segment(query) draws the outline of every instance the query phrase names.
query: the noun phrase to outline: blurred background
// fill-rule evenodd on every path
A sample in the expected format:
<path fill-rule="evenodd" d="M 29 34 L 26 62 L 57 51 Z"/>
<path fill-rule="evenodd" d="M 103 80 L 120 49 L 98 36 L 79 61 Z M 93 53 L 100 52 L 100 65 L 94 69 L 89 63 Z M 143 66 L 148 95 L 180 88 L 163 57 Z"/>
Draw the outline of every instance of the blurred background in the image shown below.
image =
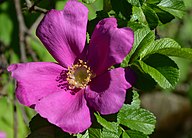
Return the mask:
<path fill-rule="evenodd" d="M 31 1 L 25 0 L 0 0 L 0 132 L 5 132 L 8 138 L 24 138 L 29 134 L 29 130 L 28 126 L 31 119 L 35 114 L 33 110 L 25 107 L 18 103 L 14 96 L 15 83 L 6 69 L 9 64 L 21 62 L 42 61 L 55 61 L 46 50 L 37 37 L 36 38 L 35 31 L 37 26 L 47 10 L 54 8 L 59 10 L 63 9 L 66 0 L 37 0 Z M 177 86 L 173 89 L 163 90 L 157 87 L 155 90 L 147 92 L 141 92 L 140 97 L 142 102 L 142 106 L 154 113 L 157 118 L 157 123 L 155 131 L 150 137 L 153 138 L 192 138 L 192 112 L 191 108 L 192 96 L 192 61 L 177 58 L 173 58 L 180 68 L 180 80 Z M 192 0 L 184 0 L 186 7 L 186 13 L 182 19 L 175 19 L 171 22 L 165 25 L 159 26 L 157 29 L 157 33 L 161 38 L 168 37 L 175 39 L 182 47 L 187 47 L 192 48 Z M 96 11 L 102 10 L 103 6 L 103 0 L 97 0 L 92 4 L 86 5 L 89 9 L 89 20 L 96 18 Z M 33 4 L 38 5 L 38 7 L 33 5 Z"/>

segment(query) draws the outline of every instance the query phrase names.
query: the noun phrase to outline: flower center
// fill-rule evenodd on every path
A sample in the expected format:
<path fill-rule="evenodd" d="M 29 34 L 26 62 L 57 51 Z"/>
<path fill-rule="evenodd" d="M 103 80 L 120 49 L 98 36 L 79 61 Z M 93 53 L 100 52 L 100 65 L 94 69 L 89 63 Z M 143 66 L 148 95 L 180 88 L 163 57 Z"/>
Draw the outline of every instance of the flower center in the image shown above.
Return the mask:
<path fill-rule="evenodd" d="M 72 67 L 68 67 L 67 78 L 68 83 L 69 85 L 69 89 L 81 88 L 85 88 L 89 82 L 90 82 L 93 75 L 90 69 L 90 67 L 88 67 L 86 62 L 84 62 L 81 60 L 80 59 L 78 63 L 73 65 Z"/>

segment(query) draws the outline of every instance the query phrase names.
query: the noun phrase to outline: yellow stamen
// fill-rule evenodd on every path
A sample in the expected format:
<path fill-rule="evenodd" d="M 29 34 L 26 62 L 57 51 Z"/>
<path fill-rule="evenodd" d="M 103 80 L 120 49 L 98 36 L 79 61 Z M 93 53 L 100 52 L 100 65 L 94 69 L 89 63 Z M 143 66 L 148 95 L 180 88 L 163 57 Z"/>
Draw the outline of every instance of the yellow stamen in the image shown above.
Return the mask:
<path fill-rule="evenodd" d="M 69 89 L 81 88 L 81 89 L 86 87 L 89 82 L 90 82 L 94 75 L 93 74 L 90 68 L 91 67 L 88 67 L 86 62 L 84 62 L 81 60 L 79 60 L 79 62 L 71 67 L 68 67 L 67 77 L 66 81 L 67 80 L 69 85 Z"/>

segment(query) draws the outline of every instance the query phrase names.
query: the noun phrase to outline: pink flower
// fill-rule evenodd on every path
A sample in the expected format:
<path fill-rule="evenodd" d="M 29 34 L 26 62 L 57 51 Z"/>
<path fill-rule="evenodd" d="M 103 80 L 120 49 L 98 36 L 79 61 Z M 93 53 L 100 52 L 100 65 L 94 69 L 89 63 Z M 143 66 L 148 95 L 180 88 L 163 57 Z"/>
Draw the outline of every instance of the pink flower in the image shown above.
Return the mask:
<path fill-rule="evenodd" d="M 76 1 L 70 0 L 62 11 L 52 10 L 47 13 L 37 29 L 37 35 L 47 49 L 58 63 L 44 62 L 38 62 L 15 64 L 9 66 L 7 70 L 12 72 L 12 77 L 17 80 L 16 96 L 21 103 L 27 106 L 33 106 L 36 111 L 43 117 L 48 119 L 48 121 L 63 129 L 63 131 L 71 133 L 78 133 L 83 131 L 90 127 L 91 123 L 91 114 L 93 111 L 97 111 L 104 115 L 118 112 L 122 106 L 124 102 L 126 94 L 126 89 L 130 88 L 134 80 L 134 76 L 131 70 L 125 70 L 122 68 L 109 69 L 112 65 L 121 63 L 124 58 L 130 51 L 132 47 L 134 39 L 132 30 L 128 28 L 117 28 L 116 18 L 107 18 L 100 21 L 97 25 L 92 35 L 89 46 L 85 48 L 86 34 L 86 30 L 88 14 L 88 9 L 82 4 Z"/>
<path fill-rule="evenodd" d="M 0 131 L 0 138 L 6 138 L 6 133 Z"/>

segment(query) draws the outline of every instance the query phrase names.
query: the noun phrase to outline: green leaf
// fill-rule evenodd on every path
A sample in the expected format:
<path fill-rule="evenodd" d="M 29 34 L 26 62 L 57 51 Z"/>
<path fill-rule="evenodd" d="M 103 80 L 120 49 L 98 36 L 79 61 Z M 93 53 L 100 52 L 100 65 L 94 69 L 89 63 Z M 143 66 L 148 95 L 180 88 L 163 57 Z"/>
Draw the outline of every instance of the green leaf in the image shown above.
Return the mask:
<path fill-rule="evenodd" d="M 123 130 L 122 137 L 123 138 L 130 138 L 128 134 L 124 131 Z"/>
<path fill-rule="evenodd" d="M 132 16 L 131 20 L 134 21 L 138 20 L 139 22 L 144 23 L 145 21 L 145 16 L 143 12 L 141 7 L 133 6 L 132 9 Z"/>
<path fill-rule="evenodd" d="M 97 0 L 83 0 L 81 1 L 87 4 L 90 4 L 95 2 Z"/>
<path fill-rule="evenodd" d="M 185 8 L 183 0 L 162 0 L 157 6 L 162 9 L 177 17 L 181 18 L 183 17 Z"/>
<path fill-rule="evenodd" d="M 139 94 L 135 91 L 133 91 L 133 99 L 131 103 L 131 106 L 137 109 L 140 108 L 140 104 L 141 102 L 139 98 Z"/>
<path fill-rule="evenodd" d="M 177 83 L 179 79 L 179 70 L 177 66 L 173 60 L 172 60 L 168 57 L 164 55 L 158 54 L 155 54 L 151 55 L 146 59 L 143 61 L 138 61 L 139 66 L 140 66 L 143 71 L 151 76 L 161 87 L 165 89 L 166 88 L 173 88 Z"/>
<path fill-rule="evenodd" d="M 134 43 L 133 47 L 131 51 L 126 57 L 122 63 L 121 66 L 124 67 L 128 66 L 128 62 L 129 62 L 131 57 L 135 52 L 137 48 L 140 47 L 142 47 L 143 43 L 145 46 L 145 43 L 146 45 L 145 40 L 149 38 L 146 37 L 151 35 L 149 35 L 151 31 L 149 31 L 151 30 L 147 27 L 139 29 L 138 30 L 134 32 Z M 137 50 L 137 51 L 141 51 L 139 50 Z"/>
<path fill-rule="evenodd" d="M 131 63 L 132 62 L 138 59 L 143 51 L 154 41 L 155 37 L 155 36 L 154 32 L 150 31 L 142 40 L 137 47 L 133 55 L 132 54 L 130 61 L 131 59 Z"/>
<path fill-rule="evenodd" d="M 145 15 L 146 21 L 147 21 L 150 28 L 152 30 L 156 28 L 159 22 L 158 16 L 157 15 L 155 11 L 151 8 L 145 4 L 143 4 L 142 8 L 143 12 Z"/>
<path fill-rule="evenodd" d="M 150 112 L 144 109 L 138 108 L 140 109 L 137 109 L 129 105 L 123 105 L 122 109 L 119 112 L 117 118 L 118 122 L 123 125 L 128 127 L 132 130 L 140 131 L 141 132 L 145 134 L 150 134 L 154 131 L 156 120 L 155 121 L 155 116 Z"/>
<path fill-rule="evenodd" d="M 77 138 L 89 138 L 89 134 L 88 130 L 84 133 L 86 134 L 77 134 Z"/>
<path fill-rule="evenodd" d="M 122 26 L 123 28 L 123 26 L 119 24 L 123 24 L 119 22 L 120 18 L 121 20 L 125 20 L 126 24 L 128 19 L 129 20 L 132 13 L 132 6 L 131 4 L 126 1 L 128 0 L 111 0 L 112 9 L 114 10 L 116 14 L 116 18 L 118 18 L 118 26 Z"/>
<path fill-rule="evenodd" d="M 166 49 L 161 49 L 156 52 L 162 54 L 169 56 L 173 56 L 187 59 L 192 60 L 192 49 L 190 48 L 164 48 Z"/>
<path fill-rule="evenodd" d="M 134 86 L 135 88 L 140 90 L 143 91 L 150 91 L 155 88 L 155 87 L 157 84 L 155 80 L 148 74 L 142 71 L 139 66 L 134 66 L 136 65 L 132 64 L 131 67 L 134 71 L 136 73 L 137 79 L 137 80 Z M 143 83 L 144 82 L 146 83 Z"/>
<path fill-rule="evenodd" d="M 104 138 L 119 138 L 122 132 L 122 130 L 121 129 L 117 129 L 120 131 L 116 132 L 114 132 L 107 130 L 109 129 L 103 128 L 102 135 L 101 137 Z"/>
<path fill-rule="evenodd" d="M 101 138 L 101 129 L 93 128 L 92 127 L 88 129 L 89 134 L 89 138 Z"/>
<path fill-rule="evenodd" d="M 150 6 L 156 13 L 158 17 L 161 22 L 161 23 L 165 24 L 169 22 L 175 18 L 173 15 L 163 10 L 157 6 L 155 5 L 151 5 L 153 6 Z"/>
<path fill-rule="evenodd" d="M 151 44 L 143 51 L 142 50 L 141 57 L 141 58 L 145 57 L 147 55 L 151 54 L 158 53 L 159 50 L 161 50 L 169 48 L 178 48 L 182 47 L 174 40 L 169 38 L 162 38 L 164 39 L 160 39 L 155 41 Z"/>
<path fill-rule="evenodd" d="M 147 0 L 146 2 L 150 4 L 156 4 L 160 2 L 162 0 Z"/>
<path fill-rule="evenodd" d="M 143 4 L 143 0 L 127 0 L 129 3 L 135 6 L 139 6 L 138 7 L 142 5 Z"/>
<path fill-rule="evenodd" d="M 125 131 L 130 138 L 148 138 L 148 136 L 140 132 L 131 130 L 127 130 Z"/>
<path fill-rule="evenodd" d="M 100 116 L 99 114 L 95 113 L 94 114 L 96 118 L 98 123 L 100 124 L 105 128 L 112 132 L 113 132 L 117 133 L 118 131 L 118 124 L 114 122 L 109 122 Z"/>
<path fill-rule="evenodd" d="M 124 131 L 123 130 L 122 137 L 123 138 L 130 138 L 132 137 L 128 137 L 130 136 Z"/>

